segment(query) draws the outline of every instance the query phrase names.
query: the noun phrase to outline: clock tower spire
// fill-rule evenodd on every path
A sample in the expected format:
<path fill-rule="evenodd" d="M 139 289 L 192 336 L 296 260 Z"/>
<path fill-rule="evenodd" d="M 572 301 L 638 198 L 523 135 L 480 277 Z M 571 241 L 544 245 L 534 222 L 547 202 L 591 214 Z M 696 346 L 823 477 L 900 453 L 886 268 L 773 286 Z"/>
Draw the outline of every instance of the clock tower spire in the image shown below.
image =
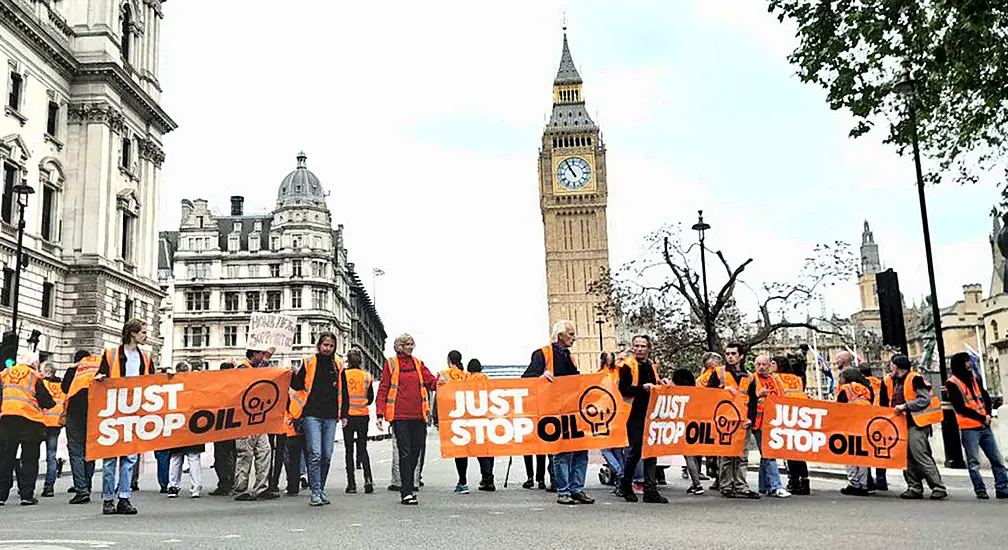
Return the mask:
<path fill-rule="evenodd" d="M 601 316 L 602 299 L 589 289 L 609 267 L 606 215 L 607 200 L 606 149 L 600 137 L 600 131 L 585 107 L 582 78 L 573 61 L 565 27 L 559 68 L 553 83 L 553 105 L 550 119 L 543 131 L 538 163 L 541 213 L 543 218 L 549 318 L 550 325 L 563 318 L 575 324 L 578 338 L 572 350 L 572 355 L 582 372 L 594 372 L 601 351 L 617 352 L 612 322 Z"/>

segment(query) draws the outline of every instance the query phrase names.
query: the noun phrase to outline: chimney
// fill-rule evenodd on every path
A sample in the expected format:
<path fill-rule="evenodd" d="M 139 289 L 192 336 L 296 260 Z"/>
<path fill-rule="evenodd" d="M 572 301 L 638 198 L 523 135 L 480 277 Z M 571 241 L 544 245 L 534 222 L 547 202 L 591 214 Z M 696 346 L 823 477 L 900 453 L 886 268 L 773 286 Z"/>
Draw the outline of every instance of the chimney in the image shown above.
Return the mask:
<path fill-rule="evenodd" d="M 243 208 L 244 196 L 231 196 L 231 216 L 243 216 Z"/>

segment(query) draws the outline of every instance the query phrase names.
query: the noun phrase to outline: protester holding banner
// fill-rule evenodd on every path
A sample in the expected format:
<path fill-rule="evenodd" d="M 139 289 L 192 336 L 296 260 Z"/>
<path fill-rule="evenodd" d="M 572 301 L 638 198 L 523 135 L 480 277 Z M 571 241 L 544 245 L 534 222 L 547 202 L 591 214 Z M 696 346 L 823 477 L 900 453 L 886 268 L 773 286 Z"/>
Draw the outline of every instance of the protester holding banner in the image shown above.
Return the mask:
<path fill-rule="evenodd" d="M 892 407 L 889 395 L 892 384 L 892 363 L 890 362 L 883 367 L 883 375 L 877 399 L 879 406 L 888 408 Z M 875 491 L 888 491 L 887 472 L 885 468 L 876 468 L 874 475 L 869 481 L 873 482 L 871 489 Z"/>
<path fill-rule="evenodd" d="M 347 475 L 347 493 L 356 493 L 356 487 L 354 451 L 356 448 L 356 462 L 360 464 L 363 470 L 364 484 L 364 492 L 368 494 L 373 493 L 373 478 L 367 446 L 370 415 L 368 407 L 374 400 L 373 378 L 371 373 L 362 368 L 363 358 L 361 350 L 357 348 L 351 348 L 347 353 L 347 368 L 343 370 L 341 384 L 342 392 L 340 416 L 342 420 L 343 433 L 345 446 L 345 463 Z"/>
<path fill-rule="evenodd" d="M 73 358 L 74 365 L 68 368 L 64 374 L 61 384 L 61 389 L 67 397 L 65 407 L 66 431 L 69 460 L 73 483 L 74 494 L 69 504 L 84 504 L 89 503 L 95 464 L 93 460 L 86 460 L 88 390 L 100 364 L 101 359 L 97 356 L 91 356 L 89 351 L 81 349 L 76 351 Z"/>
<path fill-rule="evenodd" d="M 1008 476 L 997 441 L 991 428 L 992 403 L 988 392 L 974 374 L 969 353 L 959 352 L 950 357 L 950 363 L 952 375 L 945 384 L 948 397 L 956 415 L 967 460 L 967 467 L 977 499 L 985 500 L 989 498 L 980 469 L 979 453 L 982 449 L 991 465 L 995 481 L 995 494 L 997 499 L 1008 499 Z"/>
<path fill-rule="evenodd" d="M 787 498 L 792 495 L 781 486 L 777 459 L 769 459 L 763 456 L 763 445 L 764 439 L 763 420 L 766 401 L 771 396 L 783 397 L 784 393 L 784 383 L 774 369 L 786 361 L 785 357 L 775 357 L 773 363 L 767 355 L 760 354 L 754 359 L 755 375 L 748 389 L 748 416 L 752 426 L 752 432 L 761 455 L 758 471 L 758 489 L 760 494 L 780 498 Z"/>
<path fill-rule="evenodd" d="M 209 494 L 213 496 L 231 496 L 234 487 L 234 483 L 236 464 L 236 440 L 223 440 L 214 442 L 214 458 L 213 467 L 218 479 L 216 489 Z M 235 368 L 234 364 L 230 362 L 225 362 L 220 364 L 219 369 L 221 371 Z"/>
<path fill-rule="evenodd" d="M 325 491 L 334 445 L 337 422 L 340 410 L 340 381 L 343 364 L 335 355 L 336 337 L 332 332 L 323 332 L 316 343 L 317 353 L 303 358 L 303 368 L 293 375 L 290 388 L 302 396 L 305 403 L 304 409 L 301 415 L 308 457 L 307 473 L 311 492 L 310 506 L 322 506 L 330 503 Z"/>
<path fill-rule="evenodd" d="M 0 504 L 5 504 L 13 484 L 14 469 L 18 468 L 18 488 L 21 505 L 36 505 L 38 501 L 34 494 L 38 475 L 40 446 L 45 436 L 44 411 L 53 407 L 55 403 L 37 372 L 38 356 L 32 352 L 21 352 L 15 365 L 0 371 L 0 381 L 3 389 L 0 404 Z M 20 448 L 21 454 L 18 460 L 17 453 Z"/>
<path fill-rule="evenodd" d="M 696 379 L 695 384 L 698 387 L 708 387 L 709 380 L 716 367 L 724 365 L 724 360 L 722 356 L 715 352 L 710 352 L 704 357 L 701 373 Z M 719 491 L 719 481 L 718 479 L 720 458 L 715 456 L 705 457 L 707 476 L 713 479 L 710 490 L 715 491 Z"/>
<path fill-rule="evenodd" d="M 126 322 L 123 327 L 121 337 L 122 344 L 113 348 L 107 348 L 103 353 L 101 363 L 93 381 L 100 383 L 109 378 L 121 378 L 154 374 L 154 368 L 150 355 L 138 348 L 147 341 L 147 322 L 141 319 L 133 318 Z M 134 454 L 113 458 L 103 458 L 103 514 L 136 515 L 137 511 L 130 502 L 133 472 L 138 456 Z M 117 505 L 114 500 L 117 495 L 119 499 Z M 118 469 L 118 483 L 116 475 Z"/>
<path fill-rule="evenodd" d="M 736 343 L 729 343 L 725 348 L 725 353 L 728 363 L 727 368 L 723 365 L 716 365 L 708 380 L 707 387 L 728 389 L 733 395 L 740 394 L 744 395 L 748 393 L 751 380 L 750 376 L 744 371 L 744 355 L 741 345 Z M 750 489 L 746 481 L 746 475 L 748 464 L 745 449 L 740 456 L 726 457 L 720 457 L 718 484 L 722 496 L 728 498 L 736 498 L 759 499 L 761 494 Z M 748 419 L 742 429 L 748 432 L 750 427 Z"/>
<path fill-rule="evenodd" d="M 801 356 L 791 355 L 778 357 L 771 361 L 771 369 L 777 373 L 784 387 L 784 396 L 789 398 L 808 399 L 805 390 L 805 365 Z M 786 460 L 788 479 L 787 491 L 794 495 L 806 496 L 810 494 L 810 483 L 807 462 L 798 460 Z"/>
<path fill-rule="evenodd" d="M 930 499 L 935 500 L 945 500 L 948 495 L 933 457 L 929 439 L 932 433 L 931 425 L 940 423 L 942 419 L 941 403 L 924 377 L 912 370 L 912 364 L 906 355 L 895 355 L 891 360 L 894 370 L 894 376 L 888 380 L 887 394 L 891 396 L 891 404 L 898 413 L 906 413 L 908 428 L 908 463 L 904 475 L 908 488 L 900 497 L 904 499 L 923 499 L 923 481 L 927 482 L 932 491 Z"/>
<path fill-rule="evenodd" d="M 663 383 L 658 379 L 657 368 L 648 358 L 650 347 L 650 338 L 645 335 L 637 335 L 632 338 L 633 355 L 624 359 L 619 365 L 619 391 L 625 402 L 629 402 L 631 407 L 626 423 L 629 446 L 623 469 L 624 472 L 633 472 L 642 456 L 645 419 L 647 415 L 651 389 Z M 657 457 L 643 458 L 644 470 L 644 487 L 643 500 L 647 503 L 668 503 L 667 499 L 658 493 L 656 477 Z M 629 502 L 639 501 L 632 487 L 632 480 L 624 476 L 621 480 L 620 490 L 625 500 Z"/>
<path fill-rule="evenodd" d="M 61 388 L 61 380 L 55 375 L 56 369 L 52 363 L 46 362 L 42 368 L 44 377 L 43 382 L 55 402 L 55 406 L 44 411 L 44 423 L 46 427 L 45 445 L 46 449 L 46 473 L 41 497 L 52 497 L 56 494 L 54 488 L 57 472 L 57 449 L 59 437 L 62 428 L 62 424 L 65 420 L 64 414 L 66 397 Z"/>
<path fill-rule="evenodd" d="M 382 430 L 385 420 L 389 421 L 395 436 L 401 472 L 400 499 L 403 505 L 418 505 L 414 475 L 426 443 L 427 419 L 430 409 L 429 392 L 434 391 L 437 381 L 421 360 L 412 356 L 415 345 L 413 337 L 404 333 L 397 337 L 394 342 L 395 355 L 384 363 L 377 399 L 378 406 L 377 425 Z"/>
<path fill-rule="evenodd" d="M 556 323 L 552 329 L 552 343 L 533 352 L 530 364 L 523 377 L 533 377 L 542 376 L 551 381 L 557 376 L 568 376 L 580 374 L 571 357 L 569 349 L 573 344 L 576 337 L 574 323 L 564 320 Z M 588 451 L 572 451 L 553 455 L 553 465 L 556 477 L 557 504 L 591 504 L 595 501 L 584 493 L 584 487 L 587 473 Z"/>
<path fill-rule="evenodd" d="M 477 490 L 488 492 L 492 492 L 496 490 L 494 483 L 494 457 L 490 456 L 488 457 L 476 457 L 480 468 L 481 480 Z M 480 380 L 485 381 L 490 379 L 482 371 L 482 364 L 478 359 L 472 358 L 467 362 L 466 369 L 470 380 Z"/>
<path fill-rule="evenodd" d="M 621 489 L 621 480 L 623 476 L 623 466 L 625 462 L 626 448 L 622 447 L 603 449 L 599 451 L 612 475 L 613 486 L 612 495 L 623 497 Z M 617 368 L 614 354 L 610 352 L 601 352 L 600 357 L 600 363 L 598 372 L 604 372 L 608 374 L 618 387 L 619 381 L 619 368 Z"/>
<path fill-rule="evenodd" d="M 457 350 L 451 350 L 448 354 L 447 359 L 448 367 L 438 375 L 438 385 L 440 386 L 447 383 L 464 381 L 468 379 L 468 374 L 462 365 L 462 358 L 461 353 Z M 458 478 L 457 484 L 453 492 L 456 494 L 469 494 L 470 490 L 467 483 L 467 475 L 468 457 L 457 457 L 454 460 Z"/>
<path fill-rule="evenodd" d="M 859 406 L 870 406 L 876 400 L 869 381 L 865 379 L 858 368 L 852 366 L 853 356 L 847 351 L 839 353 L 835 360 L 838 365 L 843 365 L 844 369 L 840 373 L 840 385 L 837 392 L 836 399 L 837 403 L 847 403 Z M 869 468 L 864 466 L 845 465 L 849 485 L 839 490 L 842 494 L 850 496 L 866 496 L 870 495 L 868 484 Z"/>
<path fill-rule="evenodd" d="M 272 499 L 277 497 L 267 491 L 268 486 L 272 454 L 268 434 L 261 433 L 240 438 L 236 440 L 236 465 L 234 489 L 236 501 L 255 501 L 259 499 Z M 268 362 L 273 353 L 274 349 L 270 348 L 264 350 L 246 349 L 246 358 L 237 363 L 235 368 L 262 368 L 268 366 Z"/>
<path fill-rule="evenodd" d="M 188 465 L 190 482 L 190 497 L 199 499 L 202 489 L 202 468 L 200 460 L 201 455 L 205 450 L 205 444 L 200 443 L 188 446 L 169 449 L 169 475 L 167 495 L 171 498 L 179 496 L 181 489 L 181 482 L 184 462 Z M 190 365 L 184 361 L 176 364 L 174 373 L 183 373 L 192 371 Z"/>

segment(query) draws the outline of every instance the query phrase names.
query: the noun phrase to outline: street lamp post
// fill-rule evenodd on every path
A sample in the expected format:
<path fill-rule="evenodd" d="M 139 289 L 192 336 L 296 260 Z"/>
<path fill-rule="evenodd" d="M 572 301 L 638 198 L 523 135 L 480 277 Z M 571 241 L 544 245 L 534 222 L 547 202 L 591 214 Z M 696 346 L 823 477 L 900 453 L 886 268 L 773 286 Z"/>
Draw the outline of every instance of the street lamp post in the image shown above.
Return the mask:
<path fill-rule="evenodd" d="M 701 256 L 701 264 L 703 291 L 703 308 L 704 306 L 703 319 L 706 339 L 707 351 L 715 351 L 714 337 L 710 315 L 709 298 L 705 257 L 705 231 L 711 229 L 710 225 L 704 222 L 702 215 L 702 210 L 698 210 L 698 222 L 692 226 L 692 229 L 698 232 Z"/>
<path fill-rule="evenodd" d="M 603 317 L 600 314 L 597 318 L 596 323 L 598 326 L 599 343 L 600 347 L 600 352 L 604 352 L 603 333 L 603 328 L 605 321 Z"/>
<path fill-rule="evenodd" d="M 923 232 L 927 268 L 931 297 L 931 308 L 938 358 L 940 379 L 942 384 L 940 390 L 943 402 L 949 402 L 944 385 L 948 378 L 945 360 L 945 351 L 936 288 L 932 250 L 920 153 L 915 100 L 916 82 L 909 78 L 895 85 L 895 91 L 906 99 L 909 117 L 912 144 Z M 942 433 L 946 467 L 955 468 L 965 468 L 958 427 L 954 412 L 950 407 L 943 407 Z"/>
<path fill-rule="evenodd" d="M 24 230 L 26 226 L 25 217 L 25 211 L 28 201 L 28 196 L 34 193 L 34 189 L 28 185 L 26 178 L 23 178 L 21 183 L 13 187 L 12 191 L 17 197 L 17 204 L 19 208 L 18 236 L 16 252 L 16 267 L 14 275 L 12 301 L 12 330 L 18 333 L 17 324 L 18 320 L 19 304 L 20 277 L 22 269 L 23 243 Z"/>

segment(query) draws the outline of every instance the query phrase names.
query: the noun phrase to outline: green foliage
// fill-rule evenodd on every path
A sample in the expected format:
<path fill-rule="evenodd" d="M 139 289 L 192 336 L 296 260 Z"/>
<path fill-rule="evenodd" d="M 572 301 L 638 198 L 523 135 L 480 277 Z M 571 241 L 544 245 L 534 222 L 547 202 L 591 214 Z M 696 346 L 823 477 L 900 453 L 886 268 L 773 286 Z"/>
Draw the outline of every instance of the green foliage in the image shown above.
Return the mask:
<path fill-rule="evenodd" d="M 1004 168 L 1005 141 L 1008 128 L 1008 0 L 769 0 L 768 10 L 782 22 L 788 20 L 796 25 L 799 44 L 789 58 L 802 81 L 819 85 L 827 91 L 827 100 L 832 110 L 846 109 L 856 117 L 850 136 L 864 135 L 883 119 L 889 123 L 885 142 L 894 145 L 902 156 L 912 141 L 906 99 L 894 94 L 894 85 L 911 77 L 916 92 L 909 97 L 917 114 L 922 155 L 936 163 L 936 170 L 927 174 L 929 182 L 939 182 L 941 173 L 951 171 L 958 183 L 975 182 L 979 175 L 996 168 Z"/>

